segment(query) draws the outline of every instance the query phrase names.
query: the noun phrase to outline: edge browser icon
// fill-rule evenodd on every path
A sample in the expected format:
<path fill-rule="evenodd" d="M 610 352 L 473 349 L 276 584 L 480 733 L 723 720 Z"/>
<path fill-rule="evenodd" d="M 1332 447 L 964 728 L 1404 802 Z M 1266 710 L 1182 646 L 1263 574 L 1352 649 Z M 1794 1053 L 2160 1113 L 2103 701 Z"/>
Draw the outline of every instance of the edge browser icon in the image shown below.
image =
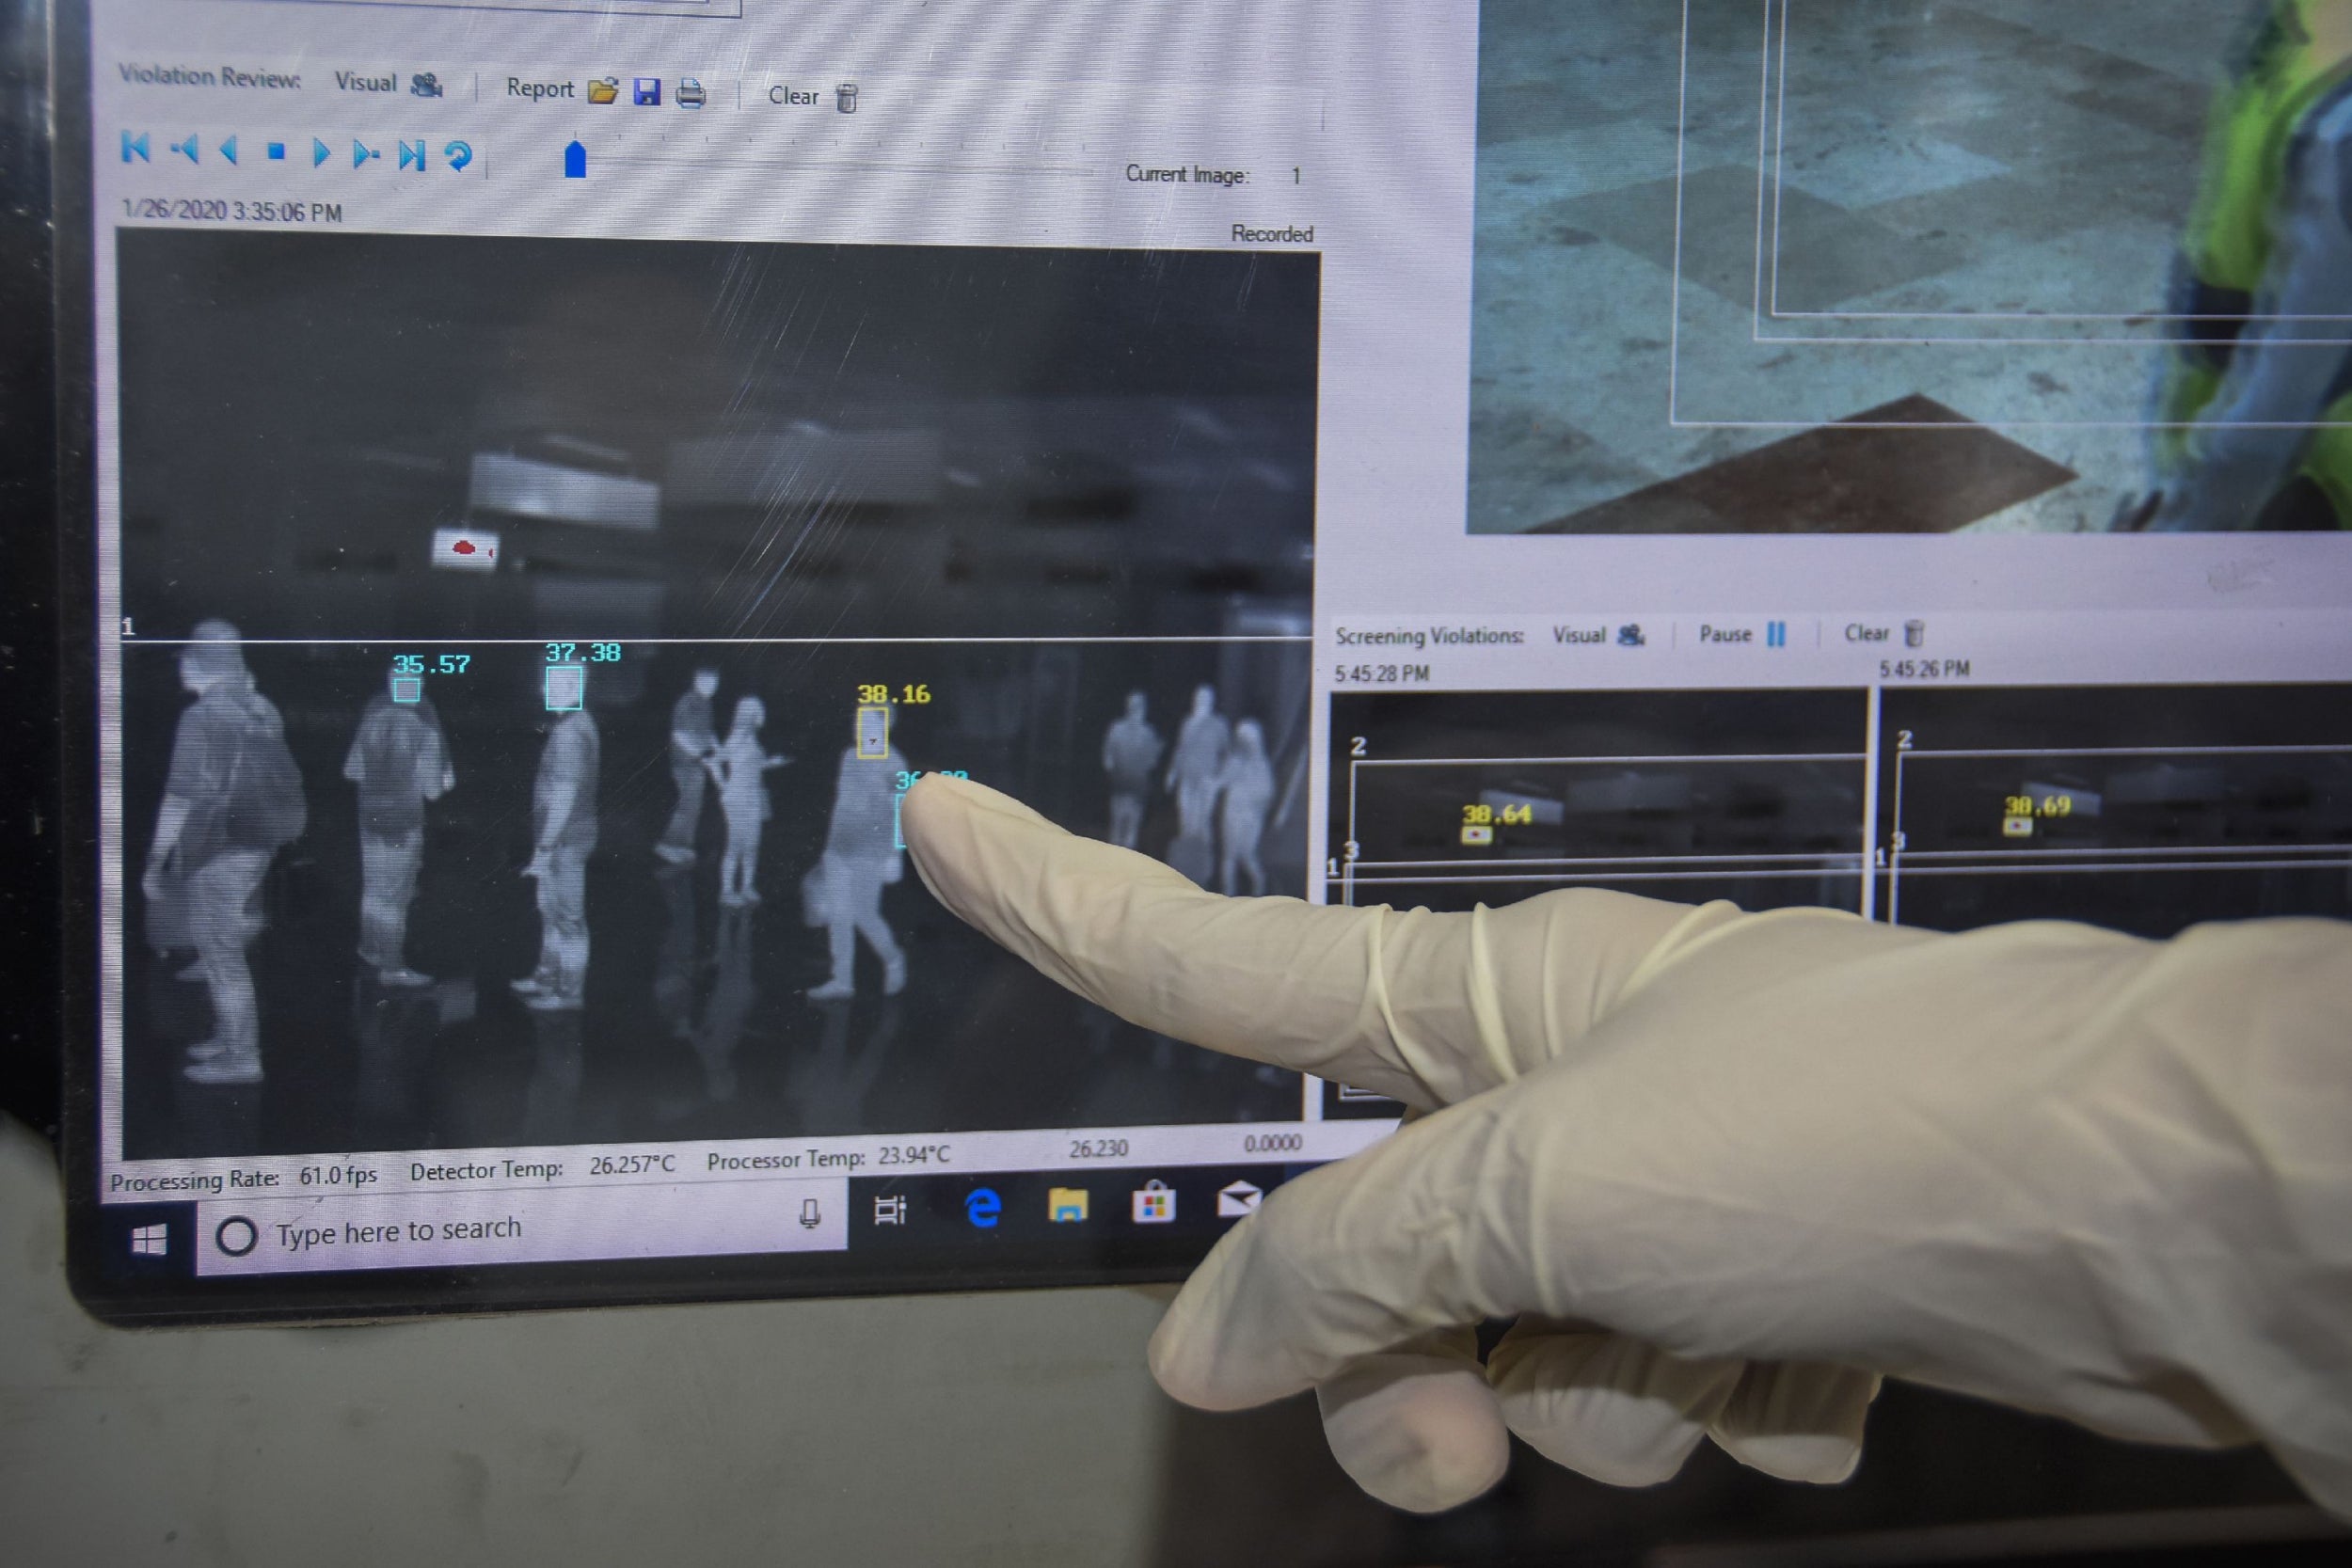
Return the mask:
<path fill-rule="evenodd" d="M 991 1229 L 997 1226 L 1004 1208 L 1001 1197 L 993 1188 L 983 1187 L 975 1190 L 965 1197 L 964 1206 L 967 1220 L 975 1228 Z"/>

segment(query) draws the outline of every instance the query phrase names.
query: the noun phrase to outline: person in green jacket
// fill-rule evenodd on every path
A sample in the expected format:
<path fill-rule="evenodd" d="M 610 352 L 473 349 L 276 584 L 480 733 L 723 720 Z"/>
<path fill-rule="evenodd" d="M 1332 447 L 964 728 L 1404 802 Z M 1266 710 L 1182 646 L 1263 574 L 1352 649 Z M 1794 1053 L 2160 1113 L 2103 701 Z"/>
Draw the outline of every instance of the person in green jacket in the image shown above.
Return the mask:
<path fill-rule="evenodd" d="M 2158 393 L 2154 491 L 2119 513 L 2118 527 L 2165 531 L 2330 530 L 2352 526 L 2352 0 L 2263 0 L 2215 104 L 2201 188 L 2182 259 L 2174 315 L 2182 342 L 2169 355 Z"/>

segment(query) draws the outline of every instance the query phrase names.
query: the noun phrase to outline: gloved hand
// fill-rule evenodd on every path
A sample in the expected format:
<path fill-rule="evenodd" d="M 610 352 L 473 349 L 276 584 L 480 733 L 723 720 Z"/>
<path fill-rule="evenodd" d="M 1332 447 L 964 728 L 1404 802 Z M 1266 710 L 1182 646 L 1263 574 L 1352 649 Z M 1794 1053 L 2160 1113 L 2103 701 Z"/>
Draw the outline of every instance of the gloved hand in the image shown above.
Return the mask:
<path fill-rule="evenodd" d="M 1365 1153 L 1283 1184 L 1213 1249 L 1153 1336 L 1152 1368 L 1170 1395 L 1204 1409 L 1241 1408 L 1317 1387 L 1335 1456 L 1376 1497 L 1424 1512 L 1469 1500 L 1502 1475 L 1508 1429 L 1565 1465 L 1626 1485 L 1667 1479 L 1703 1436 L 1772 1474 L 1831 1482 L 1851 1472 L 1881 1373 L 2064 1416 L 2117 1436 L 2203 1446 L 2264 1439 L 2325 1505 L 2352 1514 L 2352 925 L 2296 920 L 2201 928 L 2164 944 L 2050 922 L 1945 936 L 1810 909 L 1751 915 L 1593 891 L 1557 892 L 1501 910 L 1449 915 L 1215 897 L 1147 857 L 1068 834 L 999 793 L 932 773 L 907 795 L 902 822 L 921 878 L 943 903 L 1067 987 L 1147 1029 L 1393 1096 L 1424 1115 Z M 1464 1324 L 1511 1313 L 1520 1320 L 1482 1369 Z"/>

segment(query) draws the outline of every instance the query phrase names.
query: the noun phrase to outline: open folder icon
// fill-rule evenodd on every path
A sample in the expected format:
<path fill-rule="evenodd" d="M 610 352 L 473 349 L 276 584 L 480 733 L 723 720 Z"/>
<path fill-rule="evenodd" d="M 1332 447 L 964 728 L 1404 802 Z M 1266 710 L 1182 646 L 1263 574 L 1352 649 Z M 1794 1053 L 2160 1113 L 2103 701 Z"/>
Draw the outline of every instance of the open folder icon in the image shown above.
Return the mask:
<path fill-rule="evenodd" d="M 617 78 L 613 77 L 592 78 L 587 85 L 587 100 L 592 104 L 610 104 L 616 103 L 619 87 Z"/>

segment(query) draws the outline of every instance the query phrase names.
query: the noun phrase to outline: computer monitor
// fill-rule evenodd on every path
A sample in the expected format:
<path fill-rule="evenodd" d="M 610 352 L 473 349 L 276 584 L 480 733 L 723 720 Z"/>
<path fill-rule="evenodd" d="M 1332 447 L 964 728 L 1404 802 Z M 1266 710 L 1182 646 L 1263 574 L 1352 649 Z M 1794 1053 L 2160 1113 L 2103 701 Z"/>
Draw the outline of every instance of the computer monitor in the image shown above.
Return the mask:
<path fill-rule="evenodd" d="M 647 1300 L 1175 1278 L 1287 1178 L 1386 1137 L 1399 1107 L 1351 1088 L 1201 1053 L 1082 1002 L 956 921 L 910 870 L 898 807 L 926 770 L 968 776 L 1230 895 L 1467 909 L 1581 885 L 1760 908 L 1811 903 L 1940 929 L 2055 914 L 2163 937 L 2201 919 L 2346 911 L 2352 885 L 2352 497 L 2339 237 L 2280 226 L 2297 167 L 2247 165 L 2263 73 L 2325 73 L 2268 33 L 2276 6 L 2143 5 L 1415 4 L 830 5 L 69 0 L 56 61 L 69 925 L 67 1157 L 76 1289 L 117 1322 L 297 1319 Z"/>

